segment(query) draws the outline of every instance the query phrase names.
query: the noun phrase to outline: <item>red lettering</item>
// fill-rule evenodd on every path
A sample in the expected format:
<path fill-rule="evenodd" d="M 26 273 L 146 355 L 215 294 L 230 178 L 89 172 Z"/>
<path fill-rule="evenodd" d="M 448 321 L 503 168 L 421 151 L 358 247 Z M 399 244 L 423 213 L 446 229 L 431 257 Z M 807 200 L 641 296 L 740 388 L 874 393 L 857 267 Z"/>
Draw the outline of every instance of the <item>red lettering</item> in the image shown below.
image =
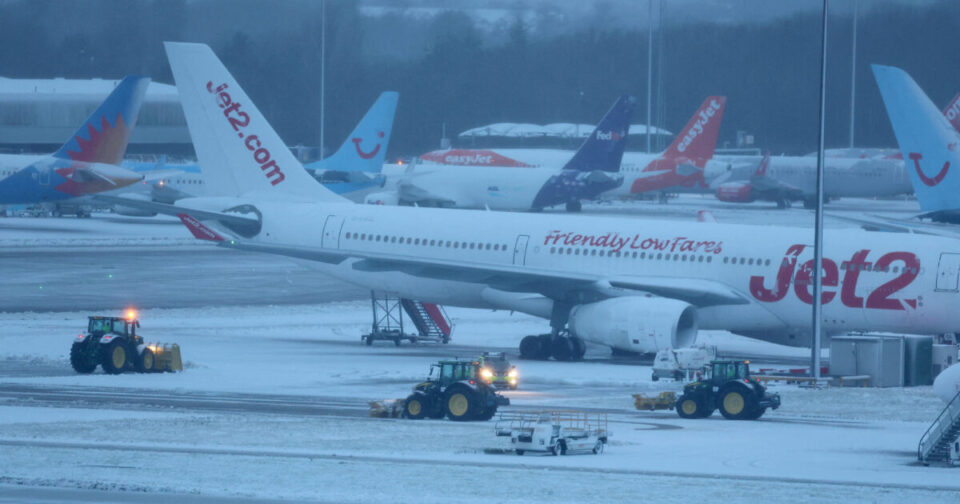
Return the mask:
<path fill-rule="evenodd" d="M 797 264 L 797 258 L 806 246 L 797 244 L 789 247 L 785 254 L 784 258 L 779 269 L 775 285 L 773 289 L 766 288 L 764 284 L 765 280 L 763 276 L 753 276 L 750 278 L 749 287 L 751 294 L 758 300 L 764 302 L 774 302 L 782 300 L 786 295 Z"/>
<path fill-rule="evenodd" d="M 813 298 L 812 287 L 813 281 L 814 260 L 809 260 L 803 264 L 797 273 L 794 285 L 794 289 L 795 293 L 800 300 L 807 304 L 813 304 Z M 829 287 L 836 287 L 839 279 L 839 274 L 837 266 L 835 262 L 823 257 L 822 262 L 823 274 L 821 278 L 821 282 L 822 288 Z M 837 292 L 822 290 L 821 295 L 821 304 L 826 304 L 833 300 Z"/>
<path fill-rule="evenodd" d="M 907 286 L 918 276 L 920 269 L 919 259 L 913 254 L 908 252 L 891 252 L 883 256 L 876 262 L 874 269 L 880 271 L 886 271 L 890 264 L 896 261 L 901 261 L 904 265 L 901 274 L 892 280 L 881 285 L 867 297 L 866 308 L 894 310 L 906 310 L 899 299 L 891 299 L 890 296 Z M 903 301 L 915 308 L 917 299 L 904 299 Z"/>
<path fill-rule="evenodd" d="M 865 249 L 855 252 L 847 264 L 846 272 L 844 276 L 843 285 L 841 292 L 841 301 L 843 305 L 853 308 L 863 308 L 864 298 L 856 296 L 856 289 L 860 273 L 869 263 L 864 260 L 870 251 Z"/>
<path fill-rule="evenodd" d="M 248 150 L 253 151 L 261 147 L 261 143 L 256 135 L 248 135 L 245 141 L 245 144 Z M 254 147 L 253 142 L 257 142 Z"/>
<path fill-rule="evenodd" d="M 258 163 L 263 164 L 270 160 L 271 155 L 267 149 L 263 148 L 258 148 L 254 153 L 254 158 Z"/>
<path fill-rule="evenodd" d="M 276 164 L 276 162 L 271 160 L 267 163 L 262 165 L 260 169 L 264 171 L 267 178 L 270 179 L 272 185 L 276 185 L 285 180 L 285 176 L 280 169 Z"/>

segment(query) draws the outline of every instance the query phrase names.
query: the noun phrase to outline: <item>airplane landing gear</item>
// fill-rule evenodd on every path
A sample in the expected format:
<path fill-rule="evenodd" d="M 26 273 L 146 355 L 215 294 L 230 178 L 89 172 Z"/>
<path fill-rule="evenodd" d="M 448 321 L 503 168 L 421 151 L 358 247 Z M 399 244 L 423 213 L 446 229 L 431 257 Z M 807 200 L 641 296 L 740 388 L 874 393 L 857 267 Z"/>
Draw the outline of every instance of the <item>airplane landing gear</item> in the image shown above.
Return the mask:
<path fill-rule="evenodd" d="M 544 334 L 526 336 L 521 341 L 519 349 L 521 359 L 546 360 L 552 357 L 558 361 L 570 361 L 583 359 L 586 349 L 585 343 L 579 338 L 563 334 Z"/>

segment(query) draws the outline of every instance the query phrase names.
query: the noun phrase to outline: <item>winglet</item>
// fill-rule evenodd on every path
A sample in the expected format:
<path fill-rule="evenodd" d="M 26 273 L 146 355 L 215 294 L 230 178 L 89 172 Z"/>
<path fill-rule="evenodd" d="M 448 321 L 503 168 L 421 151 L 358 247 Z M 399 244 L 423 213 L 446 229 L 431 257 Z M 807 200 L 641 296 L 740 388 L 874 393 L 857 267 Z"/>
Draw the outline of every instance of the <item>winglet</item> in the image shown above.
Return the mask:
<path fill-rule="evenodd" d="M 182 213 L 177 215 L 177 216 L 184 224 L 196 239 L 219 242 L 225 241 L 225 238 L 200 222 L 200 221 L 192 216 L 185 213 Z"/>
<path fill-rule="evenodd" d="M 762 177 L 766 176 L 766 172 L 769 166 L 770 162 L 770 156 L 769 151 L 767 151 L 758 166 L 755 172 L 755 176 Z"/>

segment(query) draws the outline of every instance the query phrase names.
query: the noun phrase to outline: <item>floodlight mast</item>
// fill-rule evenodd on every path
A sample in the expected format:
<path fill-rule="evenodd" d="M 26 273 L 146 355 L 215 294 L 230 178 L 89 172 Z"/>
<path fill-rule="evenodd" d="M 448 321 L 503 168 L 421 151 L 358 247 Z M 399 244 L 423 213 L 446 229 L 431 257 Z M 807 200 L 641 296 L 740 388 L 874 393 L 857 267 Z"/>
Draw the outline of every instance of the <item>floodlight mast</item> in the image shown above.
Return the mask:
<path fill-rule="evenodd" d="M 823 207 L 825 131 L 826 56 L 827 52 L 828 0 L 823 0 L 822 7 L 822 30 L 820 68 L 819 119 L 819 132 L 817 158 L 816 193 L 815 232 L 814 247 L 814 267 L 811 273 L 813 286 L 812 323 L 811 376 L 818 382 L 820 378 L 822 315 L 823 228 Z"/>

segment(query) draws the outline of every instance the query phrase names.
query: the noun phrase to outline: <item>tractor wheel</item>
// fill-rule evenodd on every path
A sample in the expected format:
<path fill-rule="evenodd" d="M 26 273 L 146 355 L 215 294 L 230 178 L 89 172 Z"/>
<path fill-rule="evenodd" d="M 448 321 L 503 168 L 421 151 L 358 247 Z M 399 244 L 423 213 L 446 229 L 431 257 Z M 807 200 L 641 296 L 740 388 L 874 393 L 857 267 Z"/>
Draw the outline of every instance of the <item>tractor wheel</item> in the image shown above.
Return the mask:
<path fill-rule="evenodd" d="M 754 420 L 758 419 L 763 416 L 767 408 L 763 407 L 756 407 L 746 419 L 750 420 Z"/>
<path fill-rule="evenodd" d="M 705 407 L 700 399 L 694 396 L 683 395 L 677 400 L 676 407 L 676 411 L 680 417 L 689 419 L 696 418 L 703 418 L 702 411 L 705 410 Z"/>
<path fill-rule="evenodd" d="M 498 405 L 494 405 L 494 406 L 487 408 L 482 414 L 477 416 L 477 420 L 484 421 L 488 421 L 494 417 L 498 409 Z"/>
<path fill-rule="evenodd" d="M 718 405 L 721 413 L 726 419 L 735 420 L 748 419 L 750 415 L 756 408 L 752 392 L 739 385 L 730 385 L 721 388 L 718 394 Z"/>
<path fill-rule="evenodd" d="M 538 359 L 540 354 L 540 341 L 538 336 L 528 335 L 521 340 L 519 347 L 520 357 L 523 359 Z"/>
<path fill-rule="evenodd" d="M 558 361 L 572 361 L 575 350 L 570 338 L 558 336 L 551 342 L 551 355 Z"/>
<path fill-rule="evenodd" d="M 559 450 L 559 455 L 567 455 L 567 446 L 565 442 L 561 440 L 558 444 Z"/>
<path fill-rule="evenodd" d="M 580 338 L 574 337 L 570 337 L 574 350 L 573 356 L 575 360 L 582 360 L 585 354 L 586 350 L 586 346 L 584 342 Z"/>
<path fill-rule="evenodd" d="M 95 356 L 91 356 L 90 352 L 86 349 L 88 342 L 74 342 L 71 347 L 70 356 L 70 361 L 73 368 L 77 373 L 86 374 L 92 373 L 95 370 L 98 363 Z"/>
<path fill-rule="evenodd" d="M 131 354 L 124 340 L 119 338 L 101 347 L 101 365 L 104 371 L 108 374 L 122 374 L 130 362 Z"/>
<path fill-rule="evenodd" d="M 413 393 L 405 400 L 403 414 L 406 418 L 413 419 L 421 419 L 426 416 L 431 407 L 429 400 L 425 394 L 419 393 Z"/>
<path fill-rule="evenodd" d="M 136 361 L 136 368 L 139 373 L 147 373 L 155 371 L 155 356 L 152 350 L 148 348 L 144 348 L 144 350 Z"/>
<path fill-rule="evenodd" d="M 444 410 L 446 415 L 450 420 L 457 421 L 467 421 L 476 419 L 477 414 L 480 409 L 476 392 L 464 385 L 453 385 L 447 389 L 444 395 Z"/>

